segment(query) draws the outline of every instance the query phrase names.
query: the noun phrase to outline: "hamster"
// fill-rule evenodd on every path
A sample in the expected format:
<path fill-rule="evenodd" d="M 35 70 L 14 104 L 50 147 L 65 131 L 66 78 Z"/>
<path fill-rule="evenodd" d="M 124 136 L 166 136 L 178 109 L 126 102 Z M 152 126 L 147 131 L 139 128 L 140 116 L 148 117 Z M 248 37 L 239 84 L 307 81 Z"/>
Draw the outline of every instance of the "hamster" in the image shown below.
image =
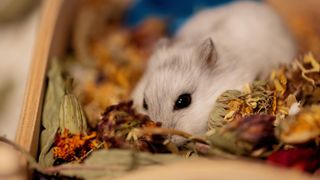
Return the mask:
<path fill-rule="evenodd" d="M 289 32 L 279 17 L 267 4 L 250 1 L 239 1 L 220 7 L 201 11 L 193 16 L 176 34 L 172 40 L 161 39 L 149 60 L 147 69 L 135 88 L 132 94 L 135 106 L 139 111 L 148 115 L 154 120 L 161 122 L 163 127 L 179 129 L 195 135 L 204 134 L 207 130 L 208 118 L 218 96 L 227 89 L 241 89 L 245 83 L 251 82 L 259 77 L 264 78 L 275 68 L 281 64 L 287 64 L 293 59 L 296 53 L 296 46 Z M 174 138 L 177 143 L 182 139 Z"/>

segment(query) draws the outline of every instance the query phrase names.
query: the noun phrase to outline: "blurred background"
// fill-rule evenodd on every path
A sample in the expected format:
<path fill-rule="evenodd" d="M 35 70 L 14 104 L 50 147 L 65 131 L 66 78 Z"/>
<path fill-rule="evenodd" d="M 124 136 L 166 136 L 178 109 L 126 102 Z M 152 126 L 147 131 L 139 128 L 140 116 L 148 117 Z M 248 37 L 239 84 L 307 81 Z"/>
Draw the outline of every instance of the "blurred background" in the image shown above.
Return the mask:
<path fill-rule="evenodd" d="M 0 7 L 0 101 L 0 136 L 4 135 L 10 139 L 14 139 L 20 114 L 21 106 L 23 102 L 24 89 L 25 89 L 28 71 L 31 60 L 33 46 L 36 34 L 36 29 L 39 16 L 39 0 L 1 0 Z"/>

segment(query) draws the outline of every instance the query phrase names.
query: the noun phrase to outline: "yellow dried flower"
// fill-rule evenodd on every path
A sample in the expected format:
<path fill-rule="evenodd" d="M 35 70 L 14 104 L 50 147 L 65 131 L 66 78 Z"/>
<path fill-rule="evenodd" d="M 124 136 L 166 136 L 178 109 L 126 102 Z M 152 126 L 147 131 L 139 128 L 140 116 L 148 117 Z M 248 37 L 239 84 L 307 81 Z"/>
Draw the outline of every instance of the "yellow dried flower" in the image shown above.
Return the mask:
<path fill-rule="evenodd" d="M 281 141 L 286 142 L 284 143 L 295 144 L 304 143 L 315 139 L 320 136 L 320 106 L 318 105 L 314 105 L 314 106 L 301 110 L 298 114 L 294 116 L 290 116 L 286 119 L 280 122 L 278 129 L 278 135 Z"/>

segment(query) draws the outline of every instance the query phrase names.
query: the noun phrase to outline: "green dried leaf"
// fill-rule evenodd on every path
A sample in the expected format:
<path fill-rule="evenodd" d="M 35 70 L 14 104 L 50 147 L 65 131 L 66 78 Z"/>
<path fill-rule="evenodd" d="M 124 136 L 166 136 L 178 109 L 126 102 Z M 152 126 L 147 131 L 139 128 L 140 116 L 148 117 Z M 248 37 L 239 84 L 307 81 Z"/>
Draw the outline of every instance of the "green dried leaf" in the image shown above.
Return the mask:
<path fill-rule="evenodd" d="M 95 179 L 104 177 L 105 178 L 111 178 L 118 177 L 130 171 L 135 170 L 141 167 L 155 165 L 163 165 L 182 160 L 184 159 L 179 156 L 171 154 L 153 154 L 141 152 L 136 152 L 128 150 L 99 150 L 93 152 L 84 162 L 83 164 L 70 164 L 64 165 L 69 168 L 63 168 L 60 172 L 61 174 L 69 176 L 74 176 L 86 179 Z M 81 166 L 81 171 L 78 170 L 80 166 Z"/>
<path fill-rule="evenodd" d="M 212 110 L 209 116 L 208 126 L 209 130 L 219 128 L 225 125 L 227 122 L 224 118 L 227 114 L 228 113 L 227 108 L 228 108 L 227 103 L 232 100 L 237 99 L 245 95 L 245 94 L 240 91 L 236 90 L 227 90 L 218 97 L 216 101 L 215 105 Z"/>
<path fill-rule="evenodd" d="M 54 161 L 53 157 L 53 153 L 51 147 L 54 142 L 55 136 L 57 131 L 59 127 L 59 118 L 58 120 L 59 109 L 61 102 L 62 98 L 65 94 L 65 83 L 62 76 L 62 68 L 59 63 L 57 59 L 52 59 L 50 68 L 48 74 L 49 81 L 48 82 L 48 86 L 45 97 L 44 103 L 44 107 L 42 115 L 42 125 L 44 129 L 41 134 L 40 139 L 40 145 L 41 149 L 39 157 L 39 162 L 43 167 L 47 167 L 52 165 Z"/>
<path fill-rule="evenodd" d="M 71 134 L 73 134 L 86 133 L 87 129 L 87 124 L 85 116 L 82 108 L 80 103 L 75 95 L 71 94 L 66 94 L 63 98 L 62 102 L 60 106 L 59 119 L 59 126 L 60 130 L 68 129 Z"/>
<path fill-rule="evenodd" d="M 209 142 L 212 149 L 211 150 L 212 153 L 216 152 L 213 150 L 222 150 L 222 152 L 226 151 L 227 152 L 238 155 L 245 155 L 252 151 L 253 147 L 251 144 L 243 141 L 240 141 L 237 136 L 236 133 L 233 132 L 223 131 L 220 129 L 216 132 L 212 133 L 208 133 L 207 137 L 206 138 Z"/>

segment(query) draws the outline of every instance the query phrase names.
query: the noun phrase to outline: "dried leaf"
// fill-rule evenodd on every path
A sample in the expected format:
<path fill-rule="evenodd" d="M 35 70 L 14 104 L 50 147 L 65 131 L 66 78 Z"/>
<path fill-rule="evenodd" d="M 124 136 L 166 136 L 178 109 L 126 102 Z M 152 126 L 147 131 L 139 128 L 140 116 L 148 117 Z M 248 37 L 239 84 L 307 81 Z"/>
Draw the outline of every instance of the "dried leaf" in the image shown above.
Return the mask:
<path fill-rule="evenodd" d="M 239 141 L 234 132 L 223 132 L 222 130 L 218 130 L 217 132 L 212 133 L 208 135 L 206 139 L 208 140 L 211 147 L 210 151 L 209 149 L 209 154 L 212 153 L 215 155 L 221 155 L 222 152 L 228 152 L 237 155 L 246 155 L 250 153 L 253 149 L 252 145 L 246 142 L 243 142 Z"/>
<path fill-rule="evenodd" d="M 57 59 L 52 59 L 51 61 L 50 68 L 48 74 L 49 81 L 48 82 L 48 86 L 45 97 L 44 102 L 44 107 L 42 115 L 42 125 L 45 129 L 41 132 L 40 141 L 40 148 L 39 163 L 44 167 L 52 166 L 54 161 L 53 157 L 53 153 L 51 147 L 54 142 L 55 136 L 58 130 L 59 126 L 59 119 L 58 117 L 60 104 L 62 99 L 65 94 L 65 83 L 62 76 L 62 69 Z"/>
<path fill-rule="evenodd" d="M 273 122 L 275 119 L 275 117 L 267 115 L 252 115 L 247 117 L 242 118 L 238 118 L 221 128 L 212 133 L 207 133 L 207 138 L 212 148 L 217 149 L 224 150 L 233 154 L 240 155 L 248 155 L 254 150 L 262 147 L 269 148 L 275 143 Z"/>
<path fill-rule="evenodd" d="M 128 150 L 99 150 L 92 153 L 81 165 L 71 164 L 63 165 L 69 168 L 63 168 L 65 169 L 59 172 L 64 175 L 80 177 L 86 179 L 109 178 L 113 178 L 118 177 L 130 171 L 135 170 L 141 167 L 149 166 L 154 165 L 163 165 L 183 160 L 183 158 L 176 155 L 170 154 L 152 154 L 140 152 L 136 152 Z M 81 172 L 77 169 L 73 171 L 72 167 L 78 167 L 82 165 Z"/>
<path fill-rule="evenodd" d="M 59 117 L 59 127 L 62 132 L 66 129 L 72 134 L 78 134 L 82 133 L 86 134 L 87 130 L 87 124 L 85 116 L 82 108 L 80 103 L 75 95 L 71 94 L 65 94 L 63 98 L 62 102 L 60 106 Z"/>
<path fill-rule="evenodd" d="M 284 73 L 287 78 L 287 91 L 286 95 L 289 94 L 294 94 L 298 102 L 303 106 L 305 106 L 319 103 L 320 101 L 320 74 L 319 66 L 320 68 L 320 63 L 319 59 L 317 59 L 311 54 L 306 54 L 302 59 L 297 60 L 289 66 L 284 69 Z"/>
<path fill-rule="evenodd" d="M 311 83 L 315 86 L 316 84 L 315 80 L 312 78 L 307 76 L 308 74 L 315 73 L 319 73 L 320 71 L 320 65 L 319 63 L 314 57 L 311 53 L 304 55 L 303 62 L 304 64 L 301 64 L 300 62 L 296 61 L 297 65 L 301 71 L 301 75 L 305 80 L 310 82 Z M 305 64 L 310 64 L 311 66 L 311 68 L 305 68 L 304 65 Z"/>

